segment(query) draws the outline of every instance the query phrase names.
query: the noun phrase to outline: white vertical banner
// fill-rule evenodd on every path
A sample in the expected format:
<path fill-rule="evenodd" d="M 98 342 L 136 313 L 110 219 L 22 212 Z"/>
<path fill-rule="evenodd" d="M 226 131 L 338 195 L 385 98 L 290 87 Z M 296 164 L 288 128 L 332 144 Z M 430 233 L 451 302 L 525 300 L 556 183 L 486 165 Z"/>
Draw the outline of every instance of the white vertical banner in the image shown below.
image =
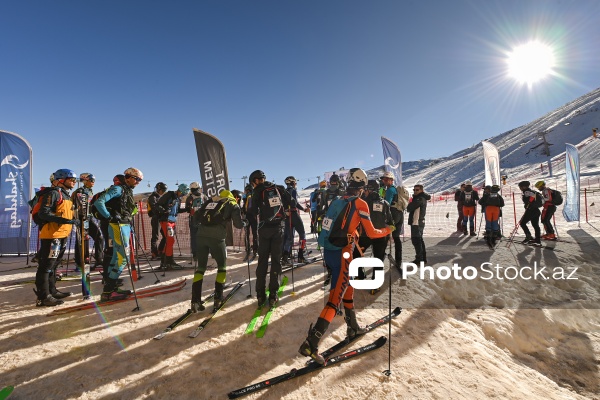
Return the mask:
<path fill-rule="evenodd" d="M 576 147 L 571 144 L 566 143 L 565 161 L 566 191 L 566 196 L 564 196 L 563 215 L 567 222 L 580 221 L 580 174 L 579 153 Z"/>
<path fill-rule="evenodd" d="M 500 162 L 499 153 L 495 145 L 491 143 L 486 141 L 482 141 L 484 156 L 485 186 L 500 185 L 501 180 L 500 171 Z"/>
<path fill-rule="evenodd" d="M 382 142 L 383 151 L 384 159 L 384 168 L 386 172 L 391 172 L 394 176 L 394 186 L 400 186 L 403 184 L 402 177 L 402 172 L 401 155 L 400 151 L 398 147 L 395 143 L 388 139 L 382 136 L 381 138 Z"/>

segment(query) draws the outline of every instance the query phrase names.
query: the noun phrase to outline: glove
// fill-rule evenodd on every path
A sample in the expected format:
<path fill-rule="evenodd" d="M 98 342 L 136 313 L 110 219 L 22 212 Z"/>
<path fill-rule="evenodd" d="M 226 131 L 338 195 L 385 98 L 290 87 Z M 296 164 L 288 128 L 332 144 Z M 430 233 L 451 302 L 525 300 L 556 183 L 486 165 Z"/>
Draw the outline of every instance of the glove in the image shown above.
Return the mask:
<path fill-rule="evenodd" d="M 73 219 L 68 222 L 68 223 L 77 226 L 75 227 L 80 227 L 81 225 L 81 221 L 78 219 Z"/>
<path fill-rule="evenodd" d="M 397 228 L 393 225 L 388 225 L 386 226 L 390 229 L 390 233 L 395 231 L 396 229 Z"/>
<path fill-rule="evenodd" d="M 247 219 L 243 219 L 242 222 L 244 228 L 248 226 L 249 225 L 249 221 Z"/>
<path fill-rule="evenodd" d="M 119 213 L 115 213 L 112 217 L 110 221 L 112 223 L 120 223 L 121 221 L 121 215 Z"/>

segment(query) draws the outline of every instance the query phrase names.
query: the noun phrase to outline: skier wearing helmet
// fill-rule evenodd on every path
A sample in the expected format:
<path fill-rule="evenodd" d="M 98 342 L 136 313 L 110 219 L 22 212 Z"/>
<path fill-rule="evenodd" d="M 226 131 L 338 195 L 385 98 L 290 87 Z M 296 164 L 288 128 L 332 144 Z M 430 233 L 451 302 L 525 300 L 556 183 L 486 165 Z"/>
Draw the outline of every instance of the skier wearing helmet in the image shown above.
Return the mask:
<path fill-rule="evenodd" d="M 155 186 L 154 192 L 148 197 L 147 204 L 148 215 L 151 219 L 151 226 L 152 230 L 151 237 L 151 259 L 156 261 L 159 257 L 159 253 L 157 245 L 159 230 L 161 233 L 162 238 L 161 242 L 164 241 L 164 237 L 160 228 L 159 216 L 156 209 L 158 200 L 163 195 L 167 192 L 168 188 L 166 184 L 162 182 L 158 182 Z"/>
<path fill-rule="evenodd" d="M 353 167 L 350 171 L 346 194 L 342 197 L 333 200 L 323 222 L 323 230 L 319 238 L 320 245 L 324 248 L 324 259 L 333 272 L 328 300 L 315 324 L 310 325 L 307 338 L 299 348 L 299 353 L 305 356 L 310 357 L 320 364 L 324 364 L 325 360 L 318 350 L 318 345 L 320 340 L 343 303 L 345 314 L 344 318 L 347 325 L 347 336 L 351 338 L 366 331 L 357 324 L 353 301 L 354 288 L 349 285 L 348 275 L 354 247 L 358 239 L 358 230 L 361 225 L 369 238 L 379 238 L 384 237 L 391 233 L 391 228 L 376 229 L 371 222 L 368 204 L 360 197 L 367 183 L 367 175 L 362 169 Z M 347 240 L 345 245 L 341 248 L 332 244 L 330 240 L 333 237 L 348 237 L 349 235 L 356 240 Z M 334 230 L 339 222 L 333 220 L 334 214 L 344 221 L 342 234 L 338 236 Z M 339 211 L 348 209 L 347 213 Z"/>
<path fill-rule="evenodd" d="M 391 234 L 394 242 L 394 256 L 395 264 L 397 267 L 401 265 L 402 261 L 402 242 L 400 238 L 401 229 L 400 229 L 404 221 L 404 212 L 395 207 L 399 200 L 398 197 L 398 191 L 394 184 L 394 176 L 392 172 L 386 171 L 380 179 L 384 186 L 380 190 L 380 196 L 389 203 L 394 224 L 397 229 Z"/>
<path fill-rule="evenodd" d="M 94 256 L 95 262 L 91 269 L 94 269 L 102 264 L 102 256 L 104 249 L 104 239 L 99 227 L 94 219 L 90 218 L 90 210 L 89 203 L 94 195 L 93 188 L 95 184 L 95 176 L 90 173 L 82 173 L 79 180 L 83 185 L 75 190 L 71 197 L 78 212 L 79 219 L 87 221 L 88 225 L 85 232 L 94 240 Z M 89 256 L 89 240 L 87 236 L 84 244 L 85 254 L 85 262 L 87 265 L 90 261 Z M 81 265 L 81 251 L 75 251 L 75 262 L 77 266 Z M 80 249 L 80 235 L 77 235 L 75 247 Z M 83 215 L 83 211 L 87 212 L 87 215 Z M 83 204 L 83 201 L 87 201 L 88 204 Z"/>
<path fill-rule="evenodd" d="M 199 183 L 195 181 L 189 184 L 190 193 L 187 197 L 185 203 L 185 212 L 189 212 L 189 218 L 190 240 L 193 260 L 196 261 L 197 259 L 196 248 L 196 227 L 193 223 L 193 218 L 194 214 L 208 199 L 206 195 L 202 193 L 202 189 Z"/>
<path fill-rule="evenodd" d="M 59 169 L 54 174 L 52 187 L 45 189 L 39 193 L 39 199 L 34 208 L 38 208 L 37 216 L 41 222 L 39 228 L 40 248 L 37 255 L 39 262 L 35 280 L 37 300 L 36 306 L 54 306 L 64 303 L 61 299 L 70 296 L 70 292 L 61 292 L 56 289 L 56 267 L 61 264 L 62 257 L 66 249 L 66 241 L 71 232 L 73 225 L 79 226 L 80 222 L 74 215 L 72 202 L 68 191 L 74 187 L 77 178 L 76 173 L 68 169 Z"/>
<path fill-rule="evenodd" d="M 290 195 L 293 204 L 286 211 L 287 216 L 284 231 L 284 247 L 282 259 L 282 264 L 286 265 L 290 263 L 289 257 L 290 257 L 293 245 L 294 232 L 298 230 L 299 238 L 298 263 L 303 263 L 307 261 L 304 257 L 304 252 L 306 244 L 306 237 L 304 225 L 300 216 L 298 210 L 305 211 L 305 209 L 297 202 L 296 180 L 293 176 L 289 176 L 284 180 L 287 186 L 286 189 Z"/>
<path fill-rule="evenodd" d="M 319 187 L 314 190 L 310 195 L 311 219 L 311 233 L 320 233 L 320 227 L 318 223 L 318 215 L 319 202 L 321 198 L 322 193 L 326 191 L 327 186 L 327 182 L 324 180 L 319 183 Z"/>
<path fill-rule="evenodd" d="M 163 237 L 158 249 L 161 254 L 161 267 L 165 269 L 183 269 L 174 260 L 173 255 L 173 251 L 175 240 L 177 215 L 185 211 L 185 209 L 180 209 L 181 198 L 185 196 L 190 192 L 187 184 L 182 183 L 178 185 L 177 190 L 173 191 L 169 191 L 162 196 L 157 202 L 157 210 Z"/>
<path fill-rule="evenodd" d="M 133 221 L 133 216 L 137 211 L 136 203 L 133 198 L 133 190 L 143 179 L 143 174 L 138 168 L 129 168 L 124 171 L 124 183 L 120 185 L 113 185 L 95 201 L 94 205 L 100 215 L 104 218 L 110 220 L 110 224 L 108 230 L 109 236 L 113 244 L 113 252 L 109 268 L 108 274 L 105 278 L 105 283 L 101 297 L 101 302 L 122 299 L 124 299 L 133 293 L 129 290 L 123 290 L 118 288 L 118 279 L 122 271 L 127 264 L 130 253 L 129 248 L 129 243 L 131 231 L 131 224 Z"/>

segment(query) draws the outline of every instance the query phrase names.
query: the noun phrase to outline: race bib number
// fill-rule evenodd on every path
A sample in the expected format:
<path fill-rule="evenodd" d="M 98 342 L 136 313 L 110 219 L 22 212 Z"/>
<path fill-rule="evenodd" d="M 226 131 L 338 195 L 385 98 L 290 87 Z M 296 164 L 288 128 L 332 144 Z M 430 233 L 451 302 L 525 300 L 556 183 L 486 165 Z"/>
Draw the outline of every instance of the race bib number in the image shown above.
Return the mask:
<path fill-rule="evenodd" d="M 281 202 L 279 197 L 271 197 L 273 198 L 269 198 L 269 201 L 270 207 L 277 207 L 281 205 Z"/>
<path fill-rule="evenodd" d="M 207 204 L 206 209 L 211 209 L 209 210 L 215 209 L 218 203 L 210 202 L 212 203 Z"/>
<path fill-rule="evenodd" d="M 471 194 L 466 194 L 465 197 L 465 201 L 470 201 L 471 199 Z"/>
<path fill-rule="evenodd" d="M 330 218 L 324 218 L 322 222 L 322 229 L 329 231 L 330 230 L 333 223 L 333 220 Z"/>
<path fill-rule="evenodd" d="M 374 204 L 373 207 L 373 211 L 379 212 L 383 212 L 383 205 L 381 204 Z"/>

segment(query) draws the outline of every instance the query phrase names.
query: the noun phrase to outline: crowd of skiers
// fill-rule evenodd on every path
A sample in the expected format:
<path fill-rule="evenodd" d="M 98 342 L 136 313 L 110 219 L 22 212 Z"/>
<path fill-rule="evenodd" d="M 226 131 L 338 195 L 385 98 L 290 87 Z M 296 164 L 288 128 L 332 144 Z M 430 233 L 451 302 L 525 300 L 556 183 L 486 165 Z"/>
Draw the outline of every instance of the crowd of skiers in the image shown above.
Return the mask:
<path fill-rule="evenodd" d="M 318 344 L 333 319 L 343 308 L 348 337 L 364 332 L 357 322 L 353 302 L 353 288 L 349 284 L 349 264 L 371 246 L 374 257 L 384 261 L 388 244 L 395 257 L 391 260 L 399 270 L 402 263 L 402 243 L 400 235 L 404 228 L 404 211 L 408 212 L 407 222 L 415 252 L 413 263 L 428 262 L 423 234 L 427 204 L 431 197 L 420 184 L 414 185 L 412 199 L 404 186 L 395 186 L 393 173 L 387 172 L 378 180 L 370 180 L 362 169 L 353 167 L 344 183 L 335 173 L 311 193 L 306 209 L 298 202 L 295 177 L 290 176 L 285 179 L 286 187 L 267 181 L 265 173 L 259 170 L 252 172 L 244 192 L 223 190 L 211 199 L 204 195 L 198 182 L 180 185 L 171 192 L 163 182 L 157 183 L 146 204 L 152 227 L 151 248 L 153 259 L 161 258 L 161 267 L 165 269 L 180 268 L 173 258 L 177 216 L 181 212 L 189 213 L 192 255 L 197 262 L 192 285 L 191 312 L 198 312 L 205 309 L 201 294 L 209 255 L 217 262 L 213 311 L 222 305 L 227 263 L 226 239 L 229 220 L 237 229 L 245 229 L 246 245 L 246 261 L 258 256 L 255 287 L 258 307 L 277 304 L 282 266 L 290 262 L 295 230 L 299 233 L 298 262 L 305 262 L 306 235 L 299 211 L 311 212 L 310 232 L 318 235 L 319 249 L 323 251 L 324 265 L 328 268 L 330 287 L 328 300 L 315 323 L 310 325 L 307 337 L 299 349 L 300 353 L 320 363 L 325 362 L 318 350 Z M 88 233 L 95 241 L 96 261 L 102 256 L 103 280 L 104 284 L 101 301 L 124 299 L 131 295 L 131 291 L 122 289 L 121 273 L 128 262 L 133 217 L 138 211 L 132 190 L 143 180 L 142 171 L 129 167 L 123 174 L 116 175 L 111 187 L 95 195 L 92 190 L 95 180 L 93 174 L 85 173 L 78 176 L 82 186 L 69 195 L 78 178 L 74 171 L 61 169 L 52 174 L 50 187 L 39 192 L 36 200 L 32 202 L 34 219 L 40 226 L 41 245 L 38 254 L 39 265 L 36 277 L 37 305 L 42 306 L 55 306 L 72 294 L 56 290 L 56 270 L 66 249 L 66 240 L 74 225 L 78 231 L 78 246 L 83 247 Z M 499 221 L 504 204 L 499 185 L 485 187 L 481 199 L 468 180 L 455 193 L 459 214 L 457 229 L 464 235 L 475 235 L 476 205 L 480 205 L 485 216 L 485 238 L 492 246 L 501 236 Z M 531 188 L 527 180 L 519 183 L 525 210 L 519 225 L 527 235 L 523 243 L 541 245 L 541 239 L 556 240 L 551 221 L 561 193 L 545 187 L 543 180 L 534 185 L 541 193 Z M 86 254 L 80 251 L 77 261 L 84 266 Z M 547 233 L 542 238 L 539 225 L 540 216 Z M 534 230 L 534 237 L 526 226 L 530 222 Z M 360 271 L 359 279 L 365 279 L 364 272 Z M 158 242 L 159 232 L 163 238 Z"/>

